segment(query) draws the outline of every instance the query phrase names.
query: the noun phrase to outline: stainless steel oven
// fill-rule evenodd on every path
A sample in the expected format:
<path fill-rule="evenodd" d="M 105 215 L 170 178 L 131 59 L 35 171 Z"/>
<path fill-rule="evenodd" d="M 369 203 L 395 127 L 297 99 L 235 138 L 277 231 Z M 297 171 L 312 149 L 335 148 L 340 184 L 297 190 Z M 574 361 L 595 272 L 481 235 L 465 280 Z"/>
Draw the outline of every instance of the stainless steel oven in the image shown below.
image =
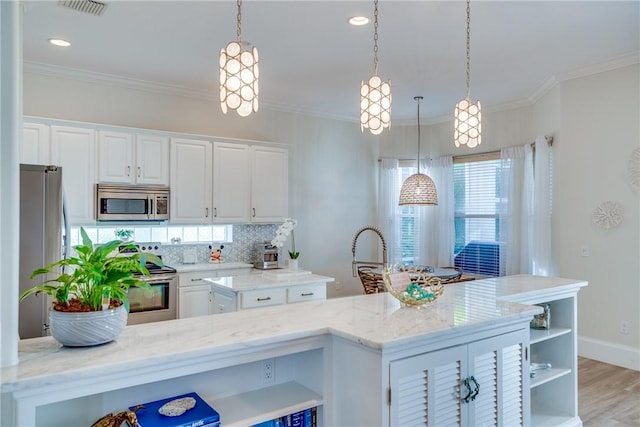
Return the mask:
<path fill-rule="evenodd" d="M 145 281 L 150 285 L 150 289 L 133 287 L 128 290 L 128 295 L 130 306 L 130 310 L 127 324 L 130 325 L 168 320 L 172 320 L 177 318 L 177 274 L 175 268 L 166 265 L 158 266 L 148 262 L 146 266 L 150 274 L 149 276 L 138 275 L 138 277 Z M 144 243 L 136 245 L 139 249 L 153 253 L 159 256 L 158 251 L 160 243 Z"/>

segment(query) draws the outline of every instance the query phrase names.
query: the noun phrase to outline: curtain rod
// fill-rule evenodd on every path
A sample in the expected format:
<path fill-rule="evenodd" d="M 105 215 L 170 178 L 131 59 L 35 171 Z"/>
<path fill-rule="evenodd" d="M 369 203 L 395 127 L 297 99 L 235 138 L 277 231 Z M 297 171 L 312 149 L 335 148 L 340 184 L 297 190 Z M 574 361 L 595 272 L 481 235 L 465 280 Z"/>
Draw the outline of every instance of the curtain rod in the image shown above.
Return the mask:
<path fill-rule="evenodd" d="M 474 157 L 480 158 L 485 157 L 493 157 L 500 154 L 500 150 L 496 150 L 494 151 L 486 152 L 470 154 L 456 156 L 452 156 L 455 162 L 456 159 L 462 160 Z M 549 146 L 553 146 L 554 136 L 543 136 L 547 142 Z M 399 161 L 416 161 L 415 157 L 410 159 L 396 159 Z M 531 148 L 535 148 L 535 141 L 530 143 Z M 382 162 L 382 158 L 378 158 L 378 162 Z"/>

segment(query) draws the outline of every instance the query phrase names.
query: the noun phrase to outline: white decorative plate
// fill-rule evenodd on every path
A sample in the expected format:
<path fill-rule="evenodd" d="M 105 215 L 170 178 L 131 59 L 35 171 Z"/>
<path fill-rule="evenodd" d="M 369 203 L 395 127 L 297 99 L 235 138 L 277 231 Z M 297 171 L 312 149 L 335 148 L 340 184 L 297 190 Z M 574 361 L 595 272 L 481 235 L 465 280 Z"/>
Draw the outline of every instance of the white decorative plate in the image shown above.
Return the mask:
<path fill-rule="evenodd" d="M 616 228 L 622 221 L 624 217 L 624 208 L 620 203 L 613 201 L 604 201 L 593 211 L 592 218 L 593 223 L 604 229 Z"/>

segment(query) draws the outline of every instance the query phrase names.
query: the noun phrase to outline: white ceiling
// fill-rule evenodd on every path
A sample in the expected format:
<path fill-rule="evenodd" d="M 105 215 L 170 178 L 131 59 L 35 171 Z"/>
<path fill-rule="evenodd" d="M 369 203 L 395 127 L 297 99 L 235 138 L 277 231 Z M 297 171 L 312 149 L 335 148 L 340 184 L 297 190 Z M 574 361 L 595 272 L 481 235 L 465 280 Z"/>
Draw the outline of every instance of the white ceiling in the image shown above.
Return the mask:
<path fill-rule="evenodd" d="M 108 7 L 101 17 L 59 7 L 56 0 L 28 1 L 24 17 L 24 57 L 26 69 L 48 70 L 42 64 L 90 72 L 116 76 L 194 93 L 217 100 L 219 49 L 236 38 L 236 1 L 107 1 Z M 526 104 L 552 82 L 608 66 L 637 62 L 640 48 L 640 1 L 488 1 L 478 0 L 471 3 L 471 98 L 481 100 L 485 111 Z M 242 38 L 258 48 L 260 56 L 260 106 L 356 120 L 359 114 L 359 84 L 373 75 L 373 25 L 354 27 L 345 23 L 348 17 L 361 14 L 373 18 L 373 1 L 286 1 L 244 0 L 242 11 Z M 392 82 L 392 121 L 415 119 L 415 95 L 422 95 L 421 116 L 430 121 L 451 116 L 455 103 L 465 96 L 465 49 L 466 3 L 461 1 L 413 1 L 379 0 L 379 76 Z M 71 40 L 71 48 L 58 48 L 46 43 L 51 36 Z"/>

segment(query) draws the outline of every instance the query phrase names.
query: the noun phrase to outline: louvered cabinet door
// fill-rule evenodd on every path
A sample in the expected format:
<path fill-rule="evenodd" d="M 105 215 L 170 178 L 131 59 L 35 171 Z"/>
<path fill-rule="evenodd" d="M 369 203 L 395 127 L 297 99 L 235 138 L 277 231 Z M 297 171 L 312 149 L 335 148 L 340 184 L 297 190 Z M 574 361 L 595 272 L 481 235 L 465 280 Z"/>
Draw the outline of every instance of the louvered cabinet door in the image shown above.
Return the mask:
<path fill-rule="evenodd" d="M 469 367 L 468 376 L 474 378 L 473 385 L 474 390 L 477 383 L 477 394 L 474 400 L 469 403 L 469 425 L 480 426 L 514 426 L 527 425 L 525 405 L 526 401 L 524 392 L 528 386 L 525 382 L 525 374 L 528 370 L 528 363 L 525 359 L 525 348 L 527 341 L 527 331 L 523 330 L 487 339 L 469 344 Z"/>
<path fill-rule="evenodd" d="M 415 356 L 390 363 L 390 384 L 391 390 L 390 413 L 390 426 L 427 426 L 442 427 L 467 425 L 466 418 L 466 408 L 462 407 L 460 385 L 467 370 L 466 362 L 467 358 L 467 346 L 460 346 Z"/>

